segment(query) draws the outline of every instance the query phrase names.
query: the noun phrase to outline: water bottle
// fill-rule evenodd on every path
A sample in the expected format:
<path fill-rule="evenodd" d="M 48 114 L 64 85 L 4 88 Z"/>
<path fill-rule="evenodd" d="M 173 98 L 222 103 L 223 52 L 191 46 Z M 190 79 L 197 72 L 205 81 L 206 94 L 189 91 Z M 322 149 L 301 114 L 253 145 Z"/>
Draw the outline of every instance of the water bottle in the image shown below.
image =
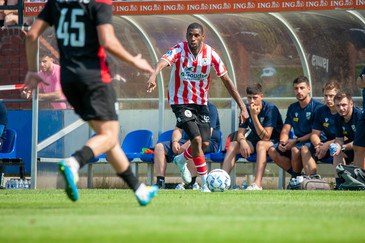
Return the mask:
<path fill-rule="evenodd" d="M 11 179 L 9 183 L 10 184 L 9 188 L 11 189 L 15 189 L 15 184 L 14 179 Z"/>
<path fill-rule="evenodd" d="M 19 183 L 18 179 L 15 179 L 14 188 L 15 189 L 19 189 Z"/>
<path fill-rule="evenodd" d="M 6 183 L 5 187 L 6 189 L 10 189 L 10 183 L 9 179 Z"/>
<path fill-rule="evenodd" d="M 19 184 L 18 188 L 20 189 L 24 189 L 24 183 L 22 179 L 19 179 Z"/>
<path fill-rule="evenodd" d="M 24 182 L 24 189 L 29 189 L 29 184 L 27 179 L 24 179 L 23 184 Z"/>
<path fill-rule="evenodd" d="M 243 180 L 241 187 L 243 190 L 247 189 L 248 185 L 247 187 L 247 181 L 245 180 Z"/>
<path fill-rule="evenodd" d="M 334 143 L 331 143 L 329 149 L 331 154 L 334 154 L 338 149 L 338 145 Z"/>

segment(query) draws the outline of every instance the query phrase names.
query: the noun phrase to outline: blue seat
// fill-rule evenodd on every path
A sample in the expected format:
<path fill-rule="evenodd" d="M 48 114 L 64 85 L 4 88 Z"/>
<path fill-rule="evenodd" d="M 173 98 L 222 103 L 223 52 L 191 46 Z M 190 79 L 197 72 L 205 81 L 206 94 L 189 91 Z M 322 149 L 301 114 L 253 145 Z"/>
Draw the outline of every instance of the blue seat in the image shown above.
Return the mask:
<path fill-rule="evenodd" d="M 160 135 L 156 144 L 167 141 L 171 141 L 172 137 L 172 134 L 174 130 L 167 130 Z M 153 163 L 154 161 L 154 153 L 143 153 L 140 155 L 140 159 L 144 162 L 149 162 Z"/>
<path fill-rule="evenodd" d="M 6 137 L 3 144 L 0 154 L 0 188 L 3 182 L 3 174 L 5 171 L 5 167 L 8 166 L 18 166 L 19 168 L 19 172 L 20 178 L 24 179 L 25 177 L 25 169 L 24 164 L 21 158 L 17 158 L 16 150 L 17 138 L 17 134 L 16 130 L 9 128 L 7 128 L 5 132 Z"/>
<path fill-rule="evenodd" d="M 141 154 L 143 148 L 151 148 L 153 144 L 153 135 L 152 131 L 148 130 L 136 130 L 127 134 L 122 144 L 122 148 L 128 159 L 130 161 L 136 158 L 139 158 Z"/>
<path fill-rule="evenodd" d="M 136 158 L 139 158 L 141 154 L 143 148 L 151 148 L 153 143 L 153 135 L 152 131 L 148 130 L 134 130 L 136 131 L 129 132 L 126 136 L 121 146 L 129 161 L 130 161 Z M 107 154 L 101 154 L 100 156 L 96 157 L 88 162 L 90 163 L 98 161 L 101 159 L 103 159 L 107 160 L 106 155 Z"/>
<path fill-rule="evenodd" d="M 0 158 L 16 158 L 16 147 L 17 137 L 17 133 L 14 129 L 8 128 L 6 130 L 6 138 L 2 147 L 2 149 L 0 153 Z"/>
<path fill-rule="evenodd" d="M 220 133 L 220 141 L 219 146 L 217 151 L 221 151 L 222 150 L 222 146 L 223 134 L 221 130 Z M 207 153 L 206 155 L 205 153 L 205 158 L 207 159 L 211 159 L 211 155 L 215 153 Z"/>

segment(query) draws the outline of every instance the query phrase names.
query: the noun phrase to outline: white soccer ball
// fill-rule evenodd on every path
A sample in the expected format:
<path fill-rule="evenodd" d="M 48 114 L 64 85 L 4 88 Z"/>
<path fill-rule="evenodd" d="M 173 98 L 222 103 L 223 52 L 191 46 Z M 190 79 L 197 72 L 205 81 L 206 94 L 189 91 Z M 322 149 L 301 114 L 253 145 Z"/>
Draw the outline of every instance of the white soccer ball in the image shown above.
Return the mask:
<path fill-rule="evenodd" d="M 230 177 L 227 172 L 221 169 L 215 169 L 210 172 L 209 173 L 207 177 L 207 185 L 210 191 L 213 192 L 222 192 L 229 189 L 230 185 L 231 185 L 231 181 Z"/>

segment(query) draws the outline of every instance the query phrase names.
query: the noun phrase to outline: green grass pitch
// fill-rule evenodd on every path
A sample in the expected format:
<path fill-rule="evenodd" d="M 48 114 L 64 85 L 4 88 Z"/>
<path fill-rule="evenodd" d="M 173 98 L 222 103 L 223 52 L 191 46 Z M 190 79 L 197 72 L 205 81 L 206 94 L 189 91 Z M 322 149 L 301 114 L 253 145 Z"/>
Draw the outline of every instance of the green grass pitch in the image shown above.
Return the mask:
<path fill-rule="evenodd" d="M 238 191 L 229 191 L 222 193 L 203 193 L 196 191 L 161 190 L 149 205 L 145 207 L 139 206 L 132 191 L 119 189 L 86 190 L 80 190 L 80 199 L 75 203 L 70 201 L 62 190 L 0 190 L 0 242 L 20 242 L 24 243 L 35 242 L 154 242 L 293 242 L 365 242 L 364 230 L 365 224 L 365 192 L 323 191 L 282 191 L 270 190 L 258 192 Z"/>

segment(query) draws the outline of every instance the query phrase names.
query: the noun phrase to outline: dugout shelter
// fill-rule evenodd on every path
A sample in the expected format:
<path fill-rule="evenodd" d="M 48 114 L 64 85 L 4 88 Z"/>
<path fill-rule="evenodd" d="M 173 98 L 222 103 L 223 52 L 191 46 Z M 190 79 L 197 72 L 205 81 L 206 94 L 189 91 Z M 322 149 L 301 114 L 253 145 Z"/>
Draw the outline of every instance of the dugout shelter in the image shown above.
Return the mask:
<path fill-rule="evenodd" d="M 263 85 L 265 100 L 276 103 L 285 118 L 287 106 L 296 100 L 292 91 L 292 81 L 299 75 L 306 75 L 311 83 L 313 97 L 322 98 L 322 85 L 330 79 L 338 79 L 343 87 L 351 91 L 357 104 L 361 104 L 360 91 L 355 84 L 355 79 L 365 65 L 365 0 L 319 0 L 301 1 L 279 0 L 274 1 L 262 0 L 243 1 L 239 0 L 202 0 L 198 1 L 113 1 L 114 15 L 113 19 L 116 35 L 127 49 L 133 54 L 141 53 L 150 63 L 156 64 L 161 56 L 177 43 L 185 40 L 186 27 L 193 22 L 200 22 L 205 29 L 205 42 L 215 48 L 224 61 L 230 76 L 242 97 L 246 96 L 245 90 L 248 84 L 258 82 Z M 10 111 L 13 126 L 21 127 L 19 136 L 19 140 L 27 138 L 22 142 L 24 149 L 19 151 L 26 165 L 26 173 L 32 174 L 32 189 L 37 187 L 37 172 L 53 170 L 54 166 L 43 164 L 37 168 L 37 157 L 68 157 L 74 149 L 81 146 L 92 133 L 88 128 L 71 110 L 53 110 L 41 104 L 48 103 L 34 98 L 32 105 L 18 111 L 24 104 L 23 100 Z M 138 129 L 150 129 L 154 134 L 155 143 L 159 134 L 174 127 L 175 118 L 167 102 L 167 89 L 170 73 L 167 67 L 158 78 L 158 89 L 151 94 L 145 92 L 146 83 L 148 76 L 132 68 L 109 57 L 109 65 L 118 97 L 121 139 L 129 132 Z M 238 127 L 236 105 L 215 74 L 211 73 L 209 98 L 218 107 L 223 134 L 224 138 Z M 49 28 L 39 40 L 40 55 L 46 53 L 52 56 L 57 62 L 58 56 L 54 30 Z M 45 3 L 40 2 L 26 2 L 24 6 L 24 16 L 37 16 Z"/>

